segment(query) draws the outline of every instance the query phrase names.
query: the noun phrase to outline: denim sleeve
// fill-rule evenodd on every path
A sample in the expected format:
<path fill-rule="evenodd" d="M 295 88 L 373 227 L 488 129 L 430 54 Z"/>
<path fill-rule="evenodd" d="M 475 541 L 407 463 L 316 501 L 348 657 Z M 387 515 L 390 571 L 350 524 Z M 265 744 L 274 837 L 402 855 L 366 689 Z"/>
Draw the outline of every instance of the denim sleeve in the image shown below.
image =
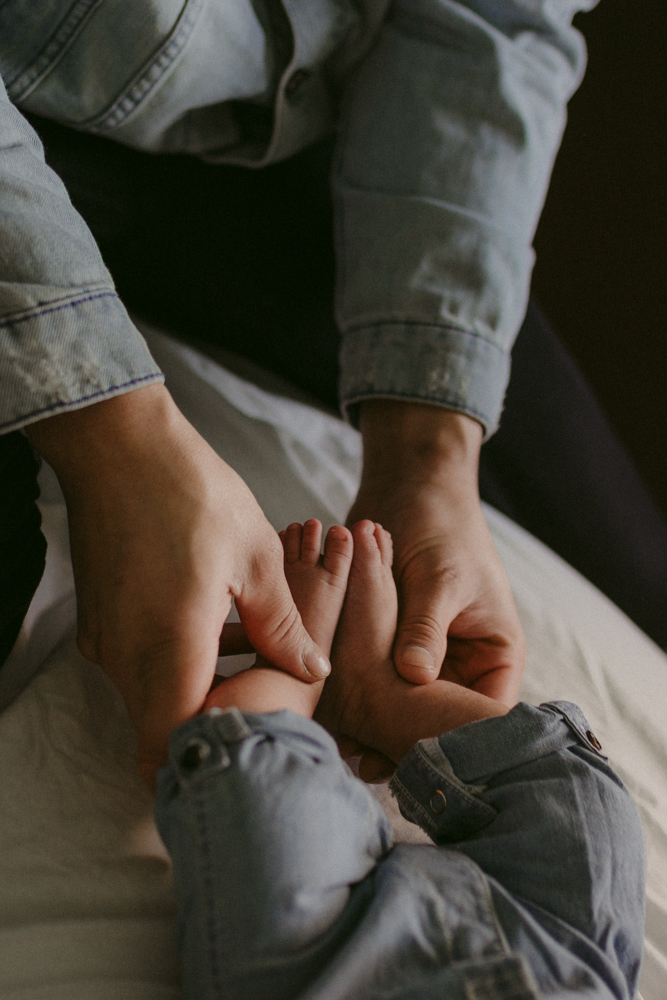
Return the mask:
<path fill-rule="evenodd" d="M 584 41 L 570 23 L 575 12 L 593 7 L 597 0 L 396 0 L 372 48 L 354 74 L 345 91 L 333 183 L 336 207 L 338 276 L 337 317 L 343 334 L 341 393 L 343 407 L 354 423 L 359 401 L 376 397 L 418 400 L 463 412 L 481 422 L 487 436 L 496 429 L 509 373 L 509 352 L 524 316 L 533 261 L 532 240 L 565 121 L 565 104 L 580 82 L 585 64 Z"/>
<path fill-rule="evenodd" d="M 45 163 L 41 144 L 33 129 L 10 102 L 0 80 L 0 186 L 2 193 L 0 224 L 0 434 L 10 431 L 61 411 L 72 410 L 163 378 L 143 339 L 127 315 L 90 232 L 74 208 L 60 179 Z"/>
<path fill-rule="evenodd" d="M 579 708 L 561 701 L 536 707 L 521 703 L 506 716 L 473 723 L 435 739 L 421 741 L 402 761 L 391 784 L 404 816 L 422 826 L 439 845 L 448 845 L 472 860 L 489 876 L 495 908 L 510 948 L 522 951 L 546 994 L 559 987 L 568 997 L 578 981 L 583 996 L 587 969 L 598 986 L 604 984 L 609 992 L 590 991 L 592 996 L 610 996 L 630 1000 L 636 989 L 643 945 L 645 865 L 643 839 L 638 814 L 627 790 L 610 767 Z"/>

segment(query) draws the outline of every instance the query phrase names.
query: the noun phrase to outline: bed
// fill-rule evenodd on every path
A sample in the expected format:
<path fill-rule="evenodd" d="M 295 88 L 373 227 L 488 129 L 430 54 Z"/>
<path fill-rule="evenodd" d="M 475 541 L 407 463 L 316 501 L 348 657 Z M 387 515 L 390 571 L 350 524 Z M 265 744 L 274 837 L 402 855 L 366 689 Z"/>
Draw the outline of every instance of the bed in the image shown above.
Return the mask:
<path fill-rule="evenodd" d="M 64 503 L 52 471 L 45 465 L 41 473 L 43 527 L 48 540 L 47 567 L 18 641 L 0 676 L 0 751 L 4 765 L 0 796 L 0 995 L 5 1000 L 165 1000 L 180 997 L 170 863 L 152 822 L 152 799 L 135 772 L 135 740 L 123 704 L 103 672 L 82 658 L 75 646 L 75 604 Z M 667 989 L 667 656 L 630 622 L 609 600 L 542 544 L 493 509 L 484 510 L 512 586 L 527 639 L 528 663 L 520 697 L 532 703 L 561 698 L 580 703 L 614 766 L 634 796 L 643 821 L 648 853 L 648 886 L 645 955 L 640 987 L 643 1000 L 666 1000 Z M 263 389 L 163 334 L 143 328 L 178 406 L 221 456 L 244 476 L 274 527 L 316 516 L 327 526 L 344 518 L 355 492 L 360 466 L 360 435 L 339 420 L 304 403 Z M 424 835 L 399 818 L 384 787 L 375 790 L 393 820 L 399 840 L 418 839 Z M 248 658 L 220 659 L 219 671 L 228 674 L 247 665 Z"/>

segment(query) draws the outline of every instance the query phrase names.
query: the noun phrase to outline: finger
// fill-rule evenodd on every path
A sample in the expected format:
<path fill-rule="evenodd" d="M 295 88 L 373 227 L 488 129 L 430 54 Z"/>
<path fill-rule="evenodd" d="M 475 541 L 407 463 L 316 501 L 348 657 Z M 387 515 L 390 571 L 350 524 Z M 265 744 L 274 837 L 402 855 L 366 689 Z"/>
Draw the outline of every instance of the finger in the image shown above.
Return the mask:
<path fill-rule="evenodd" d="M 324 679 L 330 672 L 330 665 L 327 658 L 305 630 L 284 575 L 281 558 L 279 563 L 275 551 L 265 553 L 253 577 L 236 597 L 236 604 L 245 633 L 257 652 L 274 666 L 291 674 L 299 679 L 310 683 Z"/>
<path fill-rule="evenodd" d="M 368 784 L 377 784 L 387 782 L 393 775 L 396 769 L 396 764 L 384 755 L 377 751 L 369 750 L 363 754 L 359 762 L 358 769 L 359 777 Z"/>
<path fill-rule="evenodd" d="M 504 662 L 494 670 L 485 674 L 472 685 L 472 689 L 511 708 L 517 704 L 522 670 L 516 668 L 514 663 Z"/>
<path fill-rule="evenodd" d="M 341 757 L 346 760 L 355 757 L 360 757 L 367 748 L 357 740 L 343 735 L 336 735 L 336 740 Z"/>
<path fill-rule="evenodd" d="M 358 775 L 365 782 L 370 784 L 386 782 L 392 776 L 396 769 L 396 764 L 383 754 L 368 747 L 353 738 L 342 735 L 335 737 L 341 757 L 345 760 L 358 757 Z"/>
<path fill-rule="evenodd" d="M 453 636 L 449 637 L 447 655 L 440 674 L 441 678 L 462 685 L 512 708 L 517 702 L 520 683 L 525 663 L 525 644 L 521 631 L 505 636 L 497 636 L 493 639 L 480 640 L 462 639 Z"/>
<path fill-rule="evenodd" d="M 226 656 L 253 653 L 255 650 L 245 634 L 242 624 L 233 622 L 225 622 L 219 644 L 219 656 Z"/>
<path fill-rule="evenodd" d="M 447 633 L 450 624 L 460 610 L 455 603 L 455 596 L 447 585 L 448 581 L 437 574 L 423 571 L 400 582 L 399 590 L 399 620 L 393 655 L 397 672 L 407 681 L 418 684 L 429 683 L 437 678 L 447 650 Z"/>

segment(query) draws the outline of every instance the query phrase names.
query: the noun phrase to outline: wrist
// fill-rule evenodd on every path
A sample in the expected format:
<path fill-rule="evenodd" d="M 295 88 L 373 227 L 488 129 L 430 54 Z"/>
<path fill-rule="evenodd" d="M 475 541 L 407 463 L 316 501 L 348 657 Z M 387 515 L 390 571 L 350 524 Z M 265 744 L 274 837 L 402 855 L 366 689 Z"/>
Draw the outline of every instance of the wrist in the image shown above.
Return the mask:
<path fill-rule="evenodd" d="M 33 424 L 25 429 L 31 443 L 54 469 L 64 487 L 69 483 L 78 483 L 92 474 L 97 458 L 101 460 L 107 470 L 116 461 L 125 466 L 133 453 L 138 460 L 154 436 L 164 439 L 180 416 L 170 395 L 163 384 L 153 384 L 82 408 L 53 416 Z"/>
<path fill-rule="evenodd" d="M 364 448 L 362 488 L 380 487 L 399 480 L 404 484 L 425 483 L 477 493 L 478 465 L 483 432 L 480 424 L 464 414 L 431 405 L 390 400 L 367 400 L 360 405 L 360 425 Z"/>

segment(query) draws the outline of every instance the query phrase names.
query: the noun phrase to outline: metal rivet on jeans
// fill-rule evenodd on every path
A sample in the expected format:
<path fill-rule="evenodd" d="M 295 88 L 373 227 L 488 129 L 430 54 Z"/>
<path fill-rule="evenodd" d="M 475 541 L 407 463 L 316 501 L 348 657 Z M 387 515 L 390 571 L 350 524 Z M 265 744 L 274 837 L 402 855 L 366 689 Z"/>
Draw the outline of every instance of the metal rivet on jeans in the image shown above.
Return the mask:
<path fill-rule="evenodd" d="M 439 788 L 431 794 L 429 802 L 432 813 L 439 814 L 443 812 L 447 805 L 447 801 L 443 792 Z"/>
<path fill-rule="evenodd" d="M 600 742 L 591 730 L 587 730 L 586 737 L 589 742 L 596 750 L 601 751 L 602 747 Z"/>
<path fill-rule="evenodd" d="M 186 748 L 181 758 L 180 764 L 184 770 L 191 771 L 195 769 L 208 758 L 211 752 L 211 747 L 205 740 L 192 740 Z"/>

